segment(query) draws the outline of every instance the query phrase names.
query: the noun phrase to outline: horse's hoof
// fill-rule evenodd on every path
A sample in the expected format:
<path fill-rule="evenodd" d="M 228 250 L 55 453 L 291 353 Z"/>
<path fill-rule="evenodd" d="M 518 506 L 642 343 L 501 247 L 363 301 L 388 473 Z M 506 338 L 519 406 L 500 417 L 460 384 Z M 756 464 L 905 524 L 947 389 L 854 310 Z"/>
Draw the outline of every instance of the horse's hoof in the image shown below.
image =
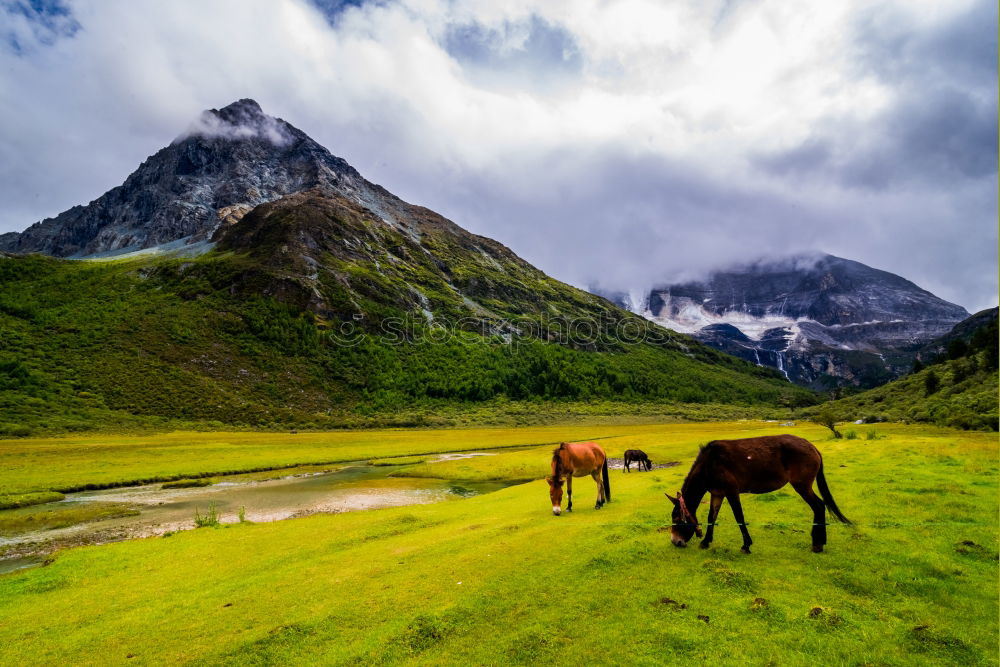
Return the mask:
<path fill-rule="evenodd" d="M 708 549 L 710 546 L 710 542 L 703 541 L 699 543 L 700 548 L 703 549 Z"/>
<path fill-rule="evenodd" d="M 813 545 L 812 548 L 812 552 L 815 553 L 822 553 L 824 549 L 823 545 Z"/>
<path fill-rule="evenodd" d="M 745 554 L 751 554 L 751 551 L 749 547 L 745 546 L 741 548 L 741 552 Z"/>

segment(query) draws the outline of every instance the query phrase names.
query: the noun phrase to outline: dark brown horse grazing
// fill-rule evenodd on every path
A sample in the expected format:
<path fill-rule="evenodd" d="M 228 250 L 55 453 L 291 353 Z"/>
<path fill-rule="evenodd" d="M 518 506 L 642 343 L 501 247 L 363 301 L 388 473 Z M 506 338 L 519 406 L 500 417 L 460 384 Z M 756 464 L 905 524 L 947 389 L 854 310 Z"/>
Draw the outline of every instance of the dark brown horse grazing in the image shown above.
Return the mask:
<path fill-rule="evenodd" d="M 552 475 L 546 478 L 550 488 L 550 496 L 553 514 L 558 516 L 561 512 L 562 489 L 564 479 L 567 485 L 568 499 L 567 512 L 572 511 L 572 478 L 590 475 L 596 482 L 598 489 L 598 496 L 595 509 L 600 509 L 605 503 L 610 501 L 610 491 L 607 460 L 604 450 L 594 442 L 570 443 L 563 442 L 553 453 L 551 464 Z"/>
<path fill-rule="evenodd" d="M 644 451 L 631 449 L 625 451 L 623 457 L 623 467 L 626 472 L 630 472 L 630 462 L 637 462 L 640 471 L 644 469 L 649 472 L 652 468 L 652 463 Z"/>
<path fill-rule="evenodd" d="M 739 496 L 744 493 L 760 494 L 774 491 L 789 483 L 813 510 L 812 551 L 821 552 L 826 542 L 825 512 L 827 508 L 841 522 L 850 523 L 836 505 L 825 480 L 821 454 L 811 442 L 792 435 L 779 435 L 743 439 L 712 441 L 701 449 L 676 498 L 667 495 L 673 504 L 671 539 L 675 546 L 684 547 L 694 534 L 703 536 L 696 517 L 698 505 L 707 492 L 711 497 L 706 533 L 699 546 L 707 549 L 713 540 L 714 528 L 723 500 L 728 500 L 743 537 L 742 552 L 749 554 L 752 542 L 744 518 Z M 816 480 L 821 497 L 811 488 Z"/>

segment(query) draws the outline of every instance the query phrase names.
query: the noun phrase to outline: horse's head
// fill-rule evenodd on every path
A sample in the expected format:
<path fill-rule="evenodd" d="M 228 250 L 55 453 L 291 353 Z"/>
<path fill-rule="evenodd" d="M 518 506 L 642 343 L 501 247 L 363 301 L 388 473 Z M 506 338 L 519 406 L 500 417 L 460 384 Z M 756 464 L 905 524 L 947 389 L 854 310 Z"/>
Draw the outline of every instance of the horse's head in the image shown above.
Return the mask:
<path fill-rule="evenodd" d="M 548 476 L 546 480 L 550 488 L 550 497 L 552 504 L 552 513 L 557 516 L 561 514 L 561 502 L 563 494 L 563 480 Z"/>
<path fill-rule="evenodd" d="M 673 497 L 668 494 L 665 494 L 673 505 L 671 532 L 671 540 L 674 545 L 680 547 L 685 547 L 690 539 L 696 534 L 698 537 L 702 537 L 702 532 L 694 515 L 687 507 L 682 495 L 679 491 L 677 497 Z"/>

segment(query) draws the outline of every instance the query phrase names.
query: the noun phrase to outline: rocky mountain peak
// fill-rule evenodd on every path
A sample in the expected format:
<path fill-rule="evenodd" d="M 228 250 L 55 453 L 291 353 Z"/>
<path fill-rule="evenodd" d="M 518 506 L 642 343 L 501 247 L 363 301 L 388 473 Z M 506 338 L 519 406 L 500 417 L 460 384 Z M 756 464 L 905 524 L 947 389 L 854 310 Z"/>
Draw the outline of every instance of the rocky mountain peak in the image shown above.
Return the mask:
<path fill-rule="evenodd" d="M 0 252 L 37 252 L 64 257 L 107 256 L 167 245 L 193 252 L 204 248 L 220 227 L 236 223 L 255 206 L 313 188 L 323 188 L 363 204 L 384 199 L 384 191 L 363 179 L 350 165 L 286 121 L 266 114 L 257 102 L 246 97 L 221 108 L 203 111 L 183 134 L 149 158 L 121 184 L 87 205 L 74 207 L 54 217 L 36 223 L 21 233 L 0 236 Z"/>
<path fill-rule="evenodd" d="M 228 122 L 234 124 L 239 124 L 265 117 L 263 110 L 257 102 L 250 98 L 243 98 L 228 105 L 219 110 L 212 109 L 209 112 L 217 115 Z"/>

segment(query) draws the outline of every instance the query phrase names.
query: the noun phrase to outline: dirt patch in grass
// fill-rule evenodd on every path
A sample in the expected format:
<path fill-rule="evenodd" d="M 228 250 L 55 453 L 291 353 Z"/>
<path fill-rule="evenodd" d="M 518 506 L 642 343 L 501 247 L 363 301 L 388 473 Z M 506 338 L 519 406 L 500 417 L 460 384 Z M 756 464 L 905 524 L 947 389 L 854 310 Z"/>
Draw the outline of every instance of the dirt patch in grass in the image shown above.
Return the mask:
<path fill-rule="evenodd" d="M 659 604 L 663 605 L 669 609 L 676 610 L 683 610 L 687 608 L 687 603 L 682 603 L 669 597 L 664 596 L 659 599 Z"/>
<path fill-rule="evenodd" d="M 976 543 L 971 540 L 963 540 L 956 545 L 955 550 L 959 554 L 979 560 L 988 561 L 997 561 L 1000 557 L 997 552 L 991 551 L 985 547 Z"/>

